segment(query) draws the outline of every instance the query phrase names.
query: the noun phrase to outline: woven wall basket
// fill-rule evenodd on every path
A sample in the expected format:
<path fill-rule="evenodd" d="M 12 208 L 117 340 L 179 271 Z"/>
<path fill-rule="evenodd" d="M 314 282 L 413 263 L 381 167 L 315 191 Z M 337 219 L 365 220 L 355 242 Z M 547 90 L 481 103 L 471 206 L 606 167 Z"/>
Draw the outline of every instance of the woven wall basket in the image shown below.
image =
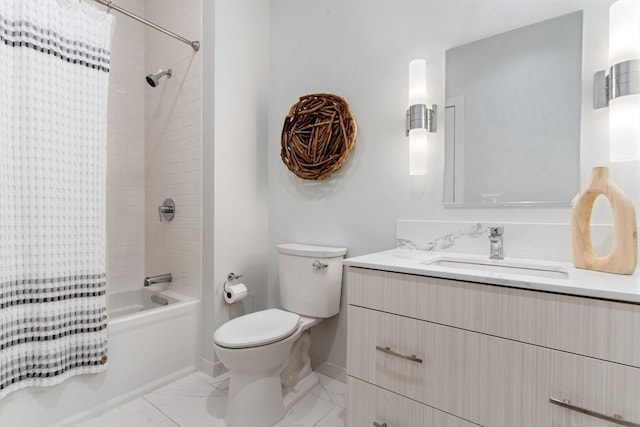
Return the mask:
<path fill-rule="evenodd" d="M 341 97 L 330 94 L 310 94 L 301 97 L 291 108 L 284 122 L 281 139 L 281 157 L 288 169 L 302 179 L 311 180 L 321 180 L 327 177 L 339 169 L 348 157 L 354 146 L 357 130 L 356 122 L 351 113 L 347 102 Z"/>

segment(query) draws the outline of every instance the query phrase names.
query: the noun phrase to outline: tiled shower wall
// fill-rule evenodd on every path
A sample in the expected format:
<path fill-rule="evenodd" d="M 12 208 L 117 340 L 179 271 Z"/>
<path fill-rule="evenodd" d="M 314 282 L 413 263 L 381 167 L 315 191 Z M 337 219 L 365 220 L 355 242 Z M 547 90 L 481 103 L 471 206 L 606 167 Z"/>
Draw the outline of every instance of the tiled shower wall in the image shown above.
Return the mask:
<path fill-rule="evenodd" d="M 201 83 L 202 51 L 194 52 L 189 46 L 152 29 L 147 29 L 146 36 L 145 75 L 161 68 L 172 68 L 173 76 L 169 79 L 164 78 L 157 88 L 146 87 L 145 131 L 146 135 L 145 166 L 145 271 L 147 275 L 172 273 L 174 280 L 171 287 L 194 297 L 200 297 L 201 220 L 200 216 L 201 196 L 201 142 L 202 138 Z M 145 17 L 191 40 L 201 40 L 201 0 L 146 0 Z M 158 207 L 169 196 L 176 202 L 176 217 L 170 222 L 159 222 Z"/>
<path fill-rule="evenodd" d="M 115 292 L 134 289 L 140 287 L 144 274 L 145 246 L 144 204 L 145 200 L 145 178 L 144 174 L 145 158 L 145 84 L 145 30 L 144 26 L 124 16 L 116 15 L 116 22 L 113 28 L 108 110 L 107 169 L 107 275 L 109 292 Z M 139 15 L 144 15 L 144 0 L 120 0 L 119 5 Z"/>
<path fill-rule="evenodd" d="M 108 288 L 110 293 L 139 288 L 145 275 L 152 275 L 169 272 L 174 276 L 173 288 L 199 298 L 201 289 L 200 270 L 201 75 L 201 53 L 196 53 L 188 46 L 129 18 L 114 12 L 116 16 L 112 46 L 112 63 L 110 81 L 107 152 L 108 156 L 107 201 Z M 201 0 L 120 0 L 119 5 L 189 39 L 201 40 Z M 173 221 L 160 223 L 157 208 L 168 196 L 175 200 L 177 213 Z M 172 79 L 164 78 L 155 89 L 147 85 L 143 77 L 159 68 L 173 68 Z"/>

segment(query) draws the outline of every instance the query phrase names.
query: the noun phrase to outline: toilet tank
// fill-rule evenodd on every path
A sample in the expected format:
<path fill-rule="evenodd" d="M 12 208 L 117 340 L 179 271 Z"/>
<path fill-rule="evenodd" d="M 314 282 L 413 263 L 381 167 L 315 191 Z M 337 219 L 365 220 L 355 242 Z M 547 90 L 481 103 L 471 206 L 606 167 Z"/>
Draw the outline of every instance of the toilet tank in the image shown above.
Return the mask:
<path fill-rule="evenodd" d="M 340 307 L 340 301 L 342 285 L 343 258 L 346 253 L 346 248 L 339 248 L 288 243 L 276 245 L 278 252 L 278 273 L 281 305 L 285 310 L 312 317 L 327 318 L 338 314 Z"/>

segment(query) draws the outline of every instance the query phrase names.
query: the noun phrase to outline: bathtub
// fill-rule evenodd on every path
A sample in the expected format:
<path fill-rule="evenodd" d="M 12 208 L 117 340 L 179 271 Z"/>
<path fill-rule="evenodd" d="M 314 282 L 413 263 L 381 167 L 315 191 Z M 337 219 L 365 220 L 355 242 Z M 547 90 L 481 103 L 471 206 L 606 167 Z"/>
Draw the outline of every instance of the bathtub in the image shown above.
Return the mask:
<path fill-rule="evenodd" d="M 139 290 L 122 292 L 111 294 L 107 296 L 107 303 L 110 325 L 120 321 L 116 320 L 123 317 L 127 318 L 131 314 L 144 312 L 161 308 L 167 305 L 171 305 L 181 301 L 169 295 L 165 292 L 159 292 L 146 289 Z"/>
<path fill-rule="evenodd" d="M 0 400 L 0 426 L 41 427 L 56 427 L 69 426 L 108 410 L 164 384 L 174 380 L 194 371 L 197 365 L 197 356 L 199 301 L 170 291 L 153 291 L 146 288 L 138 290 L 108 295 L 107 304 L 109 314 L 108 329 L 108 365 L 106 371 L 98 374 L 75 376 L 56 386 L 45 388 L 29 388 L 17 391 Z"/>

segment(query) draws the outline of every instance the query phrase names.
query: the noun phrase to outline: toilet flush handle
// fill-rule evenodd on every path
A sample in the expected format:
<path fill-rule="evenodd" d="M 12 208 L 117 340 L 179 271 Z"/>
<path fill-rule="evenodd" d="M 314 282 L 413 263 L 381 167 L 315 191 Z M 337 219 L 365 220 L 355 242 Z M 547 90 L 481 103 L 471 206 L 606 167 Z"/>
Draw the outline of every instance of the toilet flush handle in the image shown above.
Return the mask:
<path fill-rule="evenodd" d="M 319 261 L 320 260 L 315 260 L 312 265 L 314 270 L 323 269 L 328 267 L 328 264 L 325 264 Z"/>

